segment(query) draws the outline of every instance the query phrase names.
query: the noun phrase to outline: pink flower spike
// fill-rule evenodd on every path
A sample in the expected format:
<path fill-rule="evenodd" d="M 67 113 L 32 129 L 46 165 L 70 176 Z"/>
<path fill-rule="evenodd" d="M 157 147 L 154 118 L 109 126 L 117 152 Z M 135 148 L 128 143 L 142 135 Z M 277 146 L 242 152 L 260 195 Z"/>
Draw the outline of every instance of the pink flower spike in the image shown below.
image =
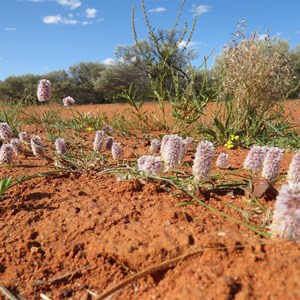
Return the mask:
<path fill-rule="evenodd" d="M 155 176 L 162 172 L 163 168 L 163 162 L 160 157 L 156 157 L 151 155 L 142 155 L 137 161 L 139 170 L 143 172 L 143 173 L 147 175 L 151 175 Z"/>
<path fill-rule="evenodd" d="M 35 156 L 38 156 L 43 157 L 45 155 L 45 151 L 41 138 L 38 136 L 32 136 L 31 141 L 31 145 L 32 151 Z"/>
<path fill-rule="evenodd" d="M 94 141 L 93 149 L 96 153 L 97 152 L 101 151 L 103 145 L 104 137 L 105 133 L 103 132 L 105 131 L 100 130 L 96 131 Z"/>
<path fill-rule="evenodd" d="M 113 159 L 118 160 L 120 160 L 122 156 L 122 148 L 121 143 L 114 142 L 111 149 Z"/>
<path fill-rule="evenodd" d="M 258 173 L 262 166 L 265 156 L 267 152 L 267 148 L 266 147 L 258 146 L 252 146 L 247 155 L 243 165 L 244 167 L 244 169 L 252 171 L 254 173 Z"/>
<path fill-rule="evenodd" d="M 210 141 L 204 140 L 199 143 L 195 154 L 194 165 L 193 163 L 192 171 L 196 181 L 205 180 L 207 180 L 211 167 L 213 158 L 215 151 L 215 149 L 213 145 Z"/>
<path fill-rule="evenodd" d="M 25 132 L 20 132 L 18 135 L 19 138 L 21 142 L 29 142 L 30 140 L 29 135 Z"/>
<path fill-rule="evenodd" d="M 50 81 L 46 79 L 43 79 L 39 81 L 37 92 L 37 97 L 40 102 L 44 102 L 45 101 L 50 100 L 51 96 L 51 85 Z"/>
<path fill-rule="evenodd" d="M 289 166 L 289 168 L 287 174 L 287 180 L 289 185 L 291 186 L 295 185 L 300 184 L 300 150 L 298 150 L 294 155 Z"/>
<path fill-rule="evenodd" d="M 64 139 L 62 138 L 57 138 L 55 141 L 55 147 L 58 154 L 63 155 L 67 153 L 67 147 Z"/>
<path fill-rule="evenodd" d="M 230 166 L 228 162 L 228 154 L 224 152 L 221 152 L 218 157 L 216 162 L 216 166 L 221 169 L 228 169 Z"/>
<path fill-rule="evenodd" d="M 14 138 L 10 140 L 10 145 L 12 146 L 14 154 L 17 156 L 20 154 L 21 147 L 21 143 L 19 139 L 15 138 Z"/>
<path fill-rule="evenodd" d="M 114 140 L 114 138 L 110 136 L 108 136 L 105 142 L 104 148 L 107 150 L 111 150 Z"/>
<path fill-rule="evenodd" d="M 152 139 L 154 140 L 151 140 L 150 148 L 150 152 L 153 153 L 158 153 L 160 150 L 161 145 L 160 140 L 156 139 Z"/>
<path fill-rule="evenodd" d="M 163 137 L 161 147 L 161 157 L 165 164 L 165 167 L 166 171 L 173 169 L 176 166 L 181 162 L 182 154 L 183 142 L 184 144 L 182 137 L 179 136 L 175 134 L 170 134 L 172 135 L 167 135 Z"/>
<path fill-rule="evenodd" d="M 4 141 L 7 141 L 13 137 L 13 132 L 10 127 L 6 122 L 1 122 L 0 125 L 0 139 Z"/>
<path fill-rule="evenodd" d="M 283 156 L 283 150 L 277 147 L 270 147 L 267 153 L 263 162 L 262 177 L 268 180 L 271 180 L 275 178 L 279 175 L 280 164 Z"/>
<path fill-rule="evenodd" d="M 70 96 L 66 96 L 68 97 L 63 98 L 62 103 L 63 101 L 63 105 L 66 107 L 71 106 L 75 104 L 75 100 Z"/>
<path fill-rule="evenodd" d="M 105 124 L 102 128 L 102 131 L 107 134 L 110 134 L 110 136 L 113 132 L 113 128 L 109 125 Z"/>
<path fill-rule="evenodd" d="M 0 149 L 0 164 L 11 164 L 13 157 L 13 148 L 11 144 L 6 143 L 2 145 Z"/>
<path fill-rule="evenodd" d="M 300 184 L 293 185 L 293 189 L 290 185 L 286 184 L 282 186 L 276 199 L 273 213 L 272 222 L 270 228 L 272 236 L 275 237 L 285 238 L 296 242 L 300 242 Z"/>

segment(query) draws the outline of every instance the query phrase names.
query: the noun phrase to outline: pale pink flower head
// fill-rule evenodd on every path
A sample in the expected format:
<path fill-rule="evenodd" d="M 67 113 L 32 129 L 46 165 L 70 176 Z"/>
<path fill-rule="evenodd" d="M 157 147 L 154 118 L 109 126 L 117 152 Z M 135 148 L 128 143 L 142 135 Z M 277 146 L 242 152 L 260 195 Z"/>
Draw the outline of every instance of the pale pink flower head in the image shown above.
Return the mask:
<path fill-rule="evenodd" d="M 55 141 L 54 145 L 55 145 L 56 150 L 58 154 L 63 155 L 67 153 L 67 147 L 64 139 L 62 138 L 57 138 Z"/>
<path fill-rule="evenodd" d="M 13 132 L 10 127 L 6 122 L 1 122 L 0 125 L 0 139 L 4 141 L 7 141 L 13 137 Z"/>
<path fill-rule="evenodd" d="M 110 136 L 108 136 L 105 142 L 104 147 L 106 150 L 111 150 L 114 140 L 114 138 Z"/>
<path fill-rule="evenodd" d="M 175 134 L 170 134 L 172 135 L 165 135 L 162 140 L 161 147 L 161 157 L 165 164 L 165 167 L 166 171 L 173 169 L 176 166 L 181 162 L 182 154 L 182 149 L 184 141 L 183 141 L 182 137 L 179 136 Z"/>
<path fill-rule="evenodd" d="M 71 106 L 75 104 L 75 102 L 74 98 L 70 97 L 72 96 L 68 96 L 62 99 L 62 101 L 64 106 L 66 107 Z"/>
<path fill-rule="evenodd" d="M 34 155 L 37 156 L 43 157 L 45 154 L 45 150 L 43 145 L 42 140 L 39 136 L 32 136 L 31 139 L 31 148 Z"/>
<path fill-rule="evenodd" d="M 211 167 L 213 158 L 215 151 L 214 145 L 209 141 L 206 140 L 199 142 L 195 155 L 194 163 L 192 168 L 192 172 L 194 176 L 196 181 L 205 180 L 207 180 Z"/>
<path fill-rule="evenodd" d="M 228 161 L 228 157 L 229 155 L 227 153 L 223 152 L 221 152 L 218 157 L 216 161 L 216 166 L 221 169 L 228 169 L 230 166 Z"/>
<path fill-rule="evenodd" d="M 272 222 L 270 228 L 272 236 L 275 237 L 285 238 L 296 242 L 300 242 L 300 184 L 296 184 L 292 187 L 288 184 L 284 184 L 280 190 L 277 196 L 275 204 L 272 218 Z"/>
<path fill-rule="evenodd" d="M 287 174 L 287 180 L 289 185 L 291 186 L 295 185 L 300 184 L 300 150 L 298 150 L 294 155 L 289 166 L 289 168 Z"/>
<path fill-rule="evenodd" d="M 110 136 L 113 132 L 113 128 L 109 125 L 105 124 L 102 128 L 102 131 L 107 134 L 110 134 Z"/>
<path fill-rule="evenodd" d="M 262 177 L 268 180 L 271 180 L 275 178 L 279 175 L 280 164 L 283 156 L 283 150 L 277 147 L 270 147 L 264 159 L 263 164 L 262 173 Z"/>
<path fill-rule="evenodd" d="M 15 138 L 14 138 L 10 140 L 10 145 L 12 146 L 14 154 L 17 156 L 19 155 L 21 151 L 20 152 L 21 148 L 21 143 L 19 139 Z"/>
<path fill-rule="evenodd" d="M 21 142 L 28 142 L 30 141 L 30 137 L 29 137 L 28 133 L 24 132 L 20 132 L 18 135 L 19 138 Z"/>
<path fill-rule="evenodd" d="M 50 100 L 51 96 L 51 85 L 50 81 L 46 79 L 43 79 L 39 81 L 37 92 L 37 97 L 40 102 L 44 102 L 45 101 Z"/>
<path fill-rule="evenodd" d="M 143 173 L 147 175 L 151 175 L 155 176 L 162 172 L 163 168 L 163 162 L 160 157 L 156 157 L 151 155 L 142 155 L 137 161 L 139 170 L 143 172 Z"/>
<path fill-rule="evenodd" d="M 3 164 L 11 164 L 13 157 L 13 148 L 11 144 L 5 143 L 4 145 L 3 143 L 0 149 L 0 163 Z"/>
<path fill-rule="evenodd" d="M 122 156 L 122 148 L 121 143 L 114 142 L 112 145 L 111 150 L 113 159 L 118 160 L 120 160 Z"/>
<path fill-rule="evenodd" d="M 252 146 L 247 155 L 243 165 L 246 170 L 249 170 L 255 173 L 258 173 L 261 168 L 262 168 L 263 162 L 267 152 L 267 147 L 260 146 L 254 145 L 256 146 Z"/>
<path fill-rule="evenodd" d="M 186 155 L 187 151 L 189 147 L 192 143 L 193 142 L 193 138 L 189 137 L 186 138 L 186 139 L 182 141 L 180 153 L 179 158 L 179 162 L 181 163 Z"/>
<path fill-rule="evenodd" d="M 105 134 L 103 130 L 99 130 L 97 131 L 96 131 L 94 140 L 93 149 L 96 152 L 101 151 L 103 144 L 104 140 L 104 136 Z"/>
<path fill-rule="evenodd" d="M 150 148 L 150 152 L 153 153 L 158 153 L 160 151 L 161 143 L 159 139 L 154 139 L 152 140 L 151 141 Z"/>

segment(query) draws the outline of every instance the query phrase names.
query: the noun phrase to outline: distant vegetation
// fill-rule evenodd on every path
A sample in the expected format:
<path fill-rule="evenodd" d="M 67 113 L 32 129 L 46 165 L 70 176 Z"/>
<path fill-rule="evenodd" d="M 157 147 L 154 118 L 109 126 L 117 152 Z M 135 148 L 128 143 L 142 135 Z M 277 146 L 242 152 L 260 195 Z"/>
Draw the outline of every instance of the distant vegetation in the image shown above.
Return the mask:
<path fill-rule="evenodd" d="M 0 82 L 0 100 L 11 103 L 16 102 L 26 104 L 32 104 L 37 103 L 36 89 L 40 79 L 48 79 L 52 84 L 52 100 L 60 103 L 64 97 L 70 96 L 76 99 L 76 104 L 88 104 L 120 102 L 128 101 L 132 104 L 152 100 L 158 102 L 162 110 L 164 101 L 171 102 L 174 115 L 181 119 L 188 117 L 183 113 L 197 110 L 197 114 L 185 122 L 194 122 L 199 116 L 203 109 L 199 104 L 224 99 L 234 99 L 240 102 L 242 107 L 246 106 L 249 112 L 249 103 L 263 104 L 262 110 L 266 109 L 265 104 L 269 107 L 271 97 L 275 101 L 285 97 L 294 98 L 300 97 L 300 45 L 290 50 L 289 42 L 259 34 L 255 32 L 247 35 L 245 23 L 239 24 L 237 31 L 222 53 L 215 60 L 211 68 L 207 69 L 205 56 L 201 66 L 193 66 L 191 62 L 200 55 L 190 45 L 196 24 L 196 16 L 189 31 L 186 22 L 181 30 L 177 29 L 184 2 L 180 6 L 173 28 L 156 30 L 151 26 L 146 11 L 144 1 L 141 0 L 142 8 L 148 33 L 148 40 L 139 40 L 134 22 L 134 8 L 132 14 L 132 27 L 135 44 L 118 46 L 115 52 L 115 63 L 108 65 L 98 62 L 83 62 L 70 66 L 68 70 L 61 70 L 39 75 L 28 74 L 20 76 L 11 76 Z M 181 111 L 181 106 L 185 106 L 185 112 Z M 254 107 L 259 111 L 261 107 Z M 261 36 L 266 36 L 262 41 Z"/>
<path fill-rule="evenodd" d="M 136 55 L 137 49 L 134 44 L 126 46 L 118 46 L 116 53 L 116 63 L 111 65 L 107 65 L 97 62 L 82 62 L 72 66 L 67 70 L 61 70 L 39 75 L 28 74 L 20 76 L 11 76 L 0 82 L 0 99 L 5 101 L 20 101 L 26 104 L 32 104 L 37 103 L 36 91 L 39 80 L 45 78 L 51 81 L 53 88 L 53 100 L 61 103 L 61 99 L 67 96 L 73 96 L 78 104 L 103 103 L 121 102 L 126 100 L 119 95 L 123 93 L 132 85 L 135 91 L 136 97 L 150 100 L 152 96 L 149 74 L 149 67 L 146 63 L 145 59 Z M 296 89 L 290 93 L 289 98 L 295 98 L 300 97 L 300 88 L 295 88 L 300 81 L 300 45 L 290 50 L 288 42 L 276 40 L 272 42 L 273 47 L 278 49 L 290 58 L 289 63 L 294 70 L 294 77 L 290 84 L 290 90 Z M 209 70 L 194 68 L 195 80 L 194 85 L 200 87 L 203 82 L 204 77 L 208 77 L 210 84 L 214 84 L 215 72 L 219 64 L 219 59 L 223 57 L 221 55 L 215 61 L 213 67 Z M 166 83 L 165 89 L 171 90 L 171 86 L 172 82 Z M 190 70 L 190 66 L 182 65 L 183 71 Z M 197 54 L 196 53 L 186 53 L 187 56 Z M 145 45 L 148 43 L 143 41 Z"/>

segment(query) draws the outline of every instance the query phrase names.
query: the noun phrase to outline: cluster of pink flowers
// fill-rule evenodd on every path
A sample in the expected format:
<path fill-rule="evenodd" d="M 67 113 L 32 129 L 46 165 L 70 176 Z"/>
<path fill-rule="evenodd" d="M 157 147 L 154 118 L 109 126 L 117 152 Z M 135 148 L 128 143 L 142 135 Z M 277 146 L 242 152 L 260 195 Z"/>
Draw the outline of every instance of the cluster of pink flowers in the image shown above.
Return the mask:
<path fill-rule="evenodd" d="M 300 184 L 294 185 L 292 187 L 288 184 L 284 184 L 280 190 L 275 203 L 272 219 L 272 223 L 270 227 L 271 233 L 273 237 L 277 237 L 289 239 L 300 243 Z"/>
<path fill-rule="evenodd" d="M 104 138 L 105 132 L 102 130 L 97 130 L 95 134 L 93 149 L 96 153 L 97 152 L 101 151 L 104 140 Z"/>
<path fill-rule="evenodd" d="M 300 150 L 298 150 L 294 155 L 288 169 L 287 178 L 288 183 L 290 186 L 299 185 L 300 183 Z"/>
<path fill-rule="evenodd" d="M 31 139 L 31 148 L 34 155 L 37 156 L 44 157 L 45 153 L 45 150 L 43 145 L 42 140 L 39 136 L 32 136 Z"/>
<path fill-rule="evenodd" d="M 110 136 L 108 136 L 105 142 L 104 147 L 106 150 L 111 150 L 114 140 L 114 138 Z"/>
<path fill-rule="evenodd" d="M 113 128 L 109 125 L 105 124 L 104 126 L 103 124 L 102 131 L 105 133 L 111 135 L 113 132 Z"/>
<path fill-rule="evenodd" d="M 21 144 L 19 139 L 15 138 L 14 138 L 10 140 L 10 145 L 12 146 L 14 154 L 17 156 L 20 154 L 21 148 Z"/>
<path fill-rule="evenodd" d="M 43 79 L 39 81 L 37 92 L 37 97 L 40 102 L 44 102 L 45 101 L 50 100 L 51 96 L 51 83 L 50 81 L 46 79 Z"/>
<path fill-rule="evenodd" d="M 263 164 L 262 173 L 262 177 L 268 180 L 271 180 L 275 178 L 279 175 L 280 164 L 283 156 L 283 150 L 277 147 L 269 147 L 264 159 Z"/>
<path fill-rule="evenodd" d="M 159 139 L 154 139 L 152 140 L 151 141 L 150 148 L 150 152 L 153 153 L 158 153 L 160 150 L 161 144 Z"/>
<path fill-rule="evenodd" d="M 205 140 L 203 141 L 202 141 L 198 144 L 192 169 L 192 172 L 196 181 L 205 180 L 207 180 L 211 167 L 213 158 L 215 151 L 214 145 L 209 141 Z"/>
<path fill-rule="evenodd" d="M 254 173 L 258 173 L 262 167 L 268 148 L 267 147 L 259 146 L 252 146 L 246 157 L 245 161 L 244 162 L 244 168 L 253 172 Z"/>
<path fill-rule="evenodd" d="M 226 154 L 228 153 L 222 152 L 218 155 L 218 157 L 216 161 L 216 166 L 221 169 L 228 169 L 230 166 L 228 160 L 228 156 L 230 155 Z"/>
<path fill-rule="evenodd" d="M 0 163 L 3 164 L 11 164 L 13 157 L 13 146 L 10 144 L 6 143 L 2 145 L 0 149 Z"/>
<path fill-rule="evenodd" d="M 272 222 L 270 227 L 271 233 L 273 237 L 277 237 L 284 238 L 298 242 L 300 242 L 300 149 L 294 155 L 289 166 L 287 174 L 287 184 L 283 185 L 280 190 L 276 199 L 272 218 Z"/>
<path fill-rule="evenodd" d="M 163 168 L 163 162 L 160 157 L 158 157 L 150 155 L 143 155 L 137 160 L 138 168 L 141 171 L 145 174 L 148 175 L 153 175 L 153 176 L 157 175 L 162 172 Z"/>
<path fill-rule="evenodd" d="M 167 171 L 172 169 L 182 162 L 186 154 L 188 148 L 192 142 L 192 138 L 188 137 L 185 140 L 181 137 L 176 134 L 173 134 L 169 135 L 165 135 L 162 139 L 160 150 L 161 158 L 164 162 L 166 171 Z"/>
<path fill-rule="evenodd" d="M 29 133 L 24 132 L 20 132 L 18 135 L 19 138 L 21 142 L 30 142 L 30 138 L 28 134 Z"/>
<path fill-rule="evenodd" d="M 122 148 L 121 143 L 113 142 L 111 149 L 111 151 L 113 159 L 118 160 L 120 160 L 122 156 Z"/>
<path fill-rule="evenodd" d="M 67 153 L 67 147 L 64 139 L 62 138 L 57 138 L 55 141 L 54 145 L 55 145 L 56 150 L 58 154 L 63 155 Z"/>
<path fill-rule="evenodd" d="M 6 122 L 1 122 L 0 125 L 0 139 L 4 141 L 7 141 L 13 137 L 13 132 L 10 127 Z"/>
<path fill-rule="evenodd" d="M 74 98 L 70 97 L 72 96 L 68 96 L 62 99 L 62 101 L 64 106 L 66 107 L 71 106 L 75 104 L 75 102 Z"/>

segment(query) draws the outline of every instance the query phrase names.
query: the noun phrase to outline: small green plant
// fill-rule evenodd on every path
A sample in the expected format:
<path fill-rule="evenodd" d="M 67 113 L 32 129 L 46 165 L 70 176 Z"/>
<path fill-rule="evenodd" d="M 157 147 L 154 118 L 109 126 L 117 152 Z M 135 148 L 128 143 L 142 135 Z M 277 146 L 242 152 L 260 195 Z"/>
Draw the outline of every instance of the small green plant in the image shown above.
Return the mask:
<path fill-rule="evenodd" d="M 12 183 L 12 176 L 7 176 L 9 177 L 0 180 L 0 199 L 6 191 L 11 187 Z"/>

